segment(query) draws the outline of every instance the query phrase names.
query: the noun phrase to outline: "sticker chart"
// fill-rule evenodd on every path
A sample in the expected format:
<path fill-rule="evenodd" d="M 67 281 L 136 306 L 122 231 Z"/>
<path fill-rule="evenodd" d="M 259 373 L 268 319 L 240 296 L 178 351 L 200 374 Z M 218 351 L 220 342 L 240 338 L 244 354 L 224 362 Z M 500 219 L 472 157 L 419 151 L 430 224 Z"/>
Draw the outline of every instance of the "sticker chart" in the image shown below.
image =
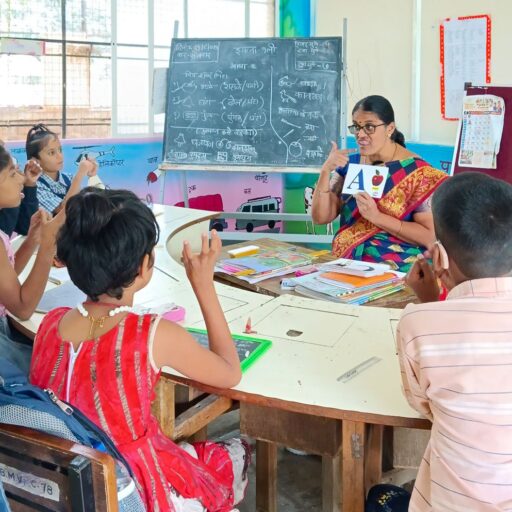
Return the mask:
<path fill-rule="evenodd" d="M 244 372 L 271 347 L 272 343 L 270 340 L 264 340 L 242 335 L 232 334 L 232 337 L 236 346 L 241 365 L 242 372 Z M 186 329 L 191 333 L 198 343 L 207 348 L 208 348 L 208 336 L 206 330 L 193 328 Z"/>

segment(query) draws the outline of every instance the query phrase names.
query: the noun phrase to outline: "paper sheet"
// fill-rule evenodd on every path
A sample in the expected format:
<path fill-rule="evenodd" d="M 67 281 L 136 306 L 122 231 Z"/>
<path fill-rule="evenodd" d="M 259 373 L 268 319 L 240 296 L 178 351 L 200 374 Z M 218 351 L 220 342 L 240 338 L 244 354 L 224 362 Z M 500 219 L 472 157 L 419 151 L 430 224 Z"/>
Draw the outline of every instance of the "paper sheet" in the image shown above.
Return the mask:
<path fill-rule="evenodd" d="M 86 295 L 77 288 L 71 281 L 67 281 L 67 282 L 44 293 L 36 309 L 36 312 L 44 314 L 58 307 L 75 307 L 78 303 L 82 303 L 86 299 Z"/>
<path fill-rule="evenodd" d="M 442 23 L 441 56 L 443 66 L 442 85 L 442 109 L 444 118 L 451 119 L 459 119 L 461 115 L 465 82 L 481 85 L 490 81 L 488 70 L 488 59 L 490 52 L 490 42 L 488 46 L 488 16 L 466 19 L 454 19 L 446 20 Z"/>

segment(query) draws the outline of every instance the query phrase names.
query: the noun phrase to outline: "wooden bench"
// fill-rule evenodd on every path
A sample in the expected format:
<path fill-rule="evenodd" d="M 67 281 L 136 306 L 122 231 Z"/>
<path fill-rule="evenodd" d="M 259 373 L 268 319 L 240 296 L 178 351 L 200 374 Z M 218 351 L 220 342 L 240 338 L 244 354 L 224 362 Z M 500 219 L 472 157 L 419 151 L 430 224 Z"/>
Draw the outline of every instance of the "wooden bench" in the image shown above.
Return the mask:
<path fill-rule="evenodd" d="M 12 512 L 44 511 L 101 512 L 117 512 L 118 508 L 115 466 L 114 460 L 107 454 L 73 442 L 26 428 L 1 424 L 0 429 L 0 475 Z"/>

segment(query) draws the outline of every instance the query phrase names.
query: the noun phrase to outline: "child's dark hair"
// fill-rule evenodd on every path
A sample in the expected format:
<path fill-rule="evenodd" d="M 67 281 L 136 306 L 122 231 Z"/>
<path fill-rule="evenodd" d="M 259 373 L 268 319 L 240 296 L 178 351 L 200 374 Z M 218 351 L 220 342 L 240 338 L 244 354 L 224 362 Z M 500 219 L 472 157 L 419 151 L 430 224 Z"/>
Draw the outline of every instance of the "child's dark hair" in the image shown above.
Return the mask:
<path fill-rule="evenodd" d="M 432 203 L 435 231 L 438 238 L 445 247 L 448 254 L 455 262 L 463 274 L 469 279 L 504 276 L 512 271 L 512 185 L 479 172 L 463 172 L 445 181 L 434 193 Z"/>
<path fill-rule="evenodd" d="M 9 151 L 2 145 L 0 145 L 0 171 L 2 171 L 8 167 L 9 167 L 12 161 L 12 158 Z"/>
<path fill-rule="evenodd" d="M 358 101 L 352 111 L 352 115 L 359 110 L 376 114 L 383 123 L 388 124 L 395 122 L 394 111 L 390 102 L 382 96 L 378 95 L 370 95 Z M 395 129 L 391 136 L 391 140 L 404 147 L 406 147 L 404 135 L 396 128 Z"/>
<path fill-rule="evenodd" d="M 39 159 L 39 155 L 42 149 L 48 144 L 49 140 L 58 138 L 57 134 L 53 132 L 44 124 L 40 123 L 33 126 L 28 132 L 26 142 L 26 149 L 27 161 L 34 157 Z"/>
<path fill-rule="evenodd" d="M 71 279 L 76 286 L 95 302 L 102 293 L 118 299 L 122 297 L 123 289 L 132 284 L 138 274 L 144 256 L 151 255 L 159 237 L 159 228 L 153 212 L 133 193 L 127 190 L 103 190 L 87 186 L 79 194 L 70 198 L 66 205 L 66 221 L 59 233 L 57 240 L 57 258 L 67 265 Z"/>

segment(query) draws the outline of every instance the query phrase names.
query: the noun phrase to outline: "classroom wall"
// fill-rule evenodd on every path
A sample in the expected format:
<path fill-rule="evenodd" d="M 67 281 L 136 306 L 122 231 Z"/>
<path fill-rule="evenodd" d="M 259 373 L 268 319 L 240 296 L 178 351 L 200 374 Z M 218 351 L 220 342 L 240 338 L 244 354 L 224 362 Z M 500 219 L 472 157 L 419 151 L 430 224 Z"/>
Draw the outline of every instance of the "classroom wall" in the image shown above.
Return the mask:
<path fill-rule="evenodd" d="M 512 64 L 511 57 L 512 41 L 510 25 L 512 18 L 512 2 L 508 0 L 424 0 L 422 11 L 422 49 L 421 72 L 422 89 L 420 110 L 422 119 L 420 136 L 422 141 L 428 142 L 435 141 L 454 144 L 458 122 L 442 120 L 440 112 L 439 61 L 439 24 L 442 18 L 486 14 L 491 15 L 491 83 L 498 85 L 512 85 Z"/>
<path fill-rule="evenodd" d="M 397 126 L 408 138 L 411 134 L 411 76 L 410 72 L 412 53 L 412 33 L 410 24 L 414 0 L 317 0 L 316 25 L 316 36 L 343 35 L 343 17 L 348 19 L 347 69 L 348 79 L 347 104 L 349 117 L 353 106 L 360 98 L 371 94 L 380 94 L 388 98 L 393 104 Z"/>
<path fill-rule="evenodd" d="M 348 71 L 349 92 L 347 97 L 349 110 L 357 100 L 366 95 L 378 93 L 388 97 L 394 106 L 398 126 L 409 139 L 414 135 L 413 94 L 414 77 L 419 77 L 419 97 L 417 102 L 419 117 L 417 140 L 426 143 L 454 145 L 458 122 L 442 120 L 440 105 L 439 23 L 445 18 L 483 14 L 491 15 L 491 82 L 497 85 L 512 85 L 512 67 L 510 63 L 512 4 L 509 0 L 390 0 L 317 0 L 316 35 L 321 36 L 341 34 L 343 17 L 348 18 Z M 415 74 L 414 51 L 414 44 L 420 44 L 419 75 Z"/>

